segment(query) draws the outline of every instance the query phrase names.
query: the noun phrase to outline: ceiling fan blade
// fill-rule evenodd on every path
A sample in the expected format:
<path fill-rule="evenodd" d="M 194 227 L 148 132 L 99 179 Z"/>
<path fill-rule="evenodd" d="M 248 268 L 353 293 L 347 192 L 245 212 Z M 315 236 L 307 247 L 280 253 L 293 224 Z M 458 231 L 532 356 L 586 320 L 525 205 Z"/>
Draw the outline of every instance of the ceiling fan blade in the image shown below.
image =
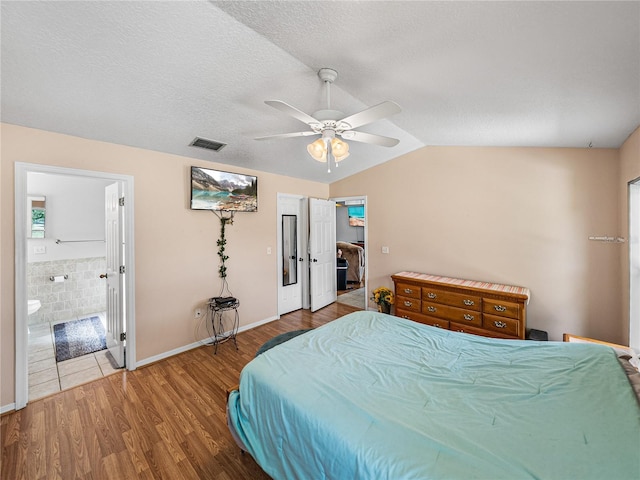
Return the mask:
<path fill-rule="evenodd" d="M 317 119 L 286 103 L 278 100 L 266 100 L 264 103 L 273 107 L 297 119 L 306 124 L 311 125 L 315 125 L 322 124 Z"/>
<path fill-rule="evenodd" d="M 264 136 L 255 138 L 255 140 L 262 140 L 282 138 L 288 138 L 305 136 L 316 135 L 320 134 L 313 131 L 304 131 L 302 132 L 295 132 L 291 133 L 279 134 Z"/>
<path fill-rule="evenodd" d="M 341 134 L 342 138 L 346 140 L 350 140 L 365 143 L 374 144 L 379 146 L 392 147 L 398 144 L 399 140 L 394 138 L 373 134 L 363 132 L 353 131 L 346 131 Z"/>
<path fill-rule="evenodd" d="M 399 112 L 401 111 L 401 107 L 393 101 L 386 101 L 349 116 L 339 121 L 338 123 L 346 123 L 349 125 L 349 129 L 353 129 L 363 125 L 368 124 Z"/>

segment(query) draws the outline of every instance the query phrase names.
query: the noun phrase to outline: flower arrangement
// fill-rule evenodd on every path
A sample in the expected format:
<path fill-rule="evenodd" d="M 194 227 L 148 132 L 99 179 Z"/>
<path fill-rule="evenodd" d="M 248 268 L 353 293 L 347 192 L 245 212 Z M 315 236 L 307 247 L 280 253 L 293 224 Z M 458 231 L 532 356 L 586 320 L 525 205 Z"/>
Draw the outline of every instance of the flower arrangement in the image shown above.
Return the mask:
<path fill-rule="evenodd" d="M 379 311 L 382 311 L 386 313 L 390 312 L 390 306 L 394 303 L 395 299 L 394 294 L 389 288 L 385 287 L 379 287 L 373 290 L 371 300 L 379 306 Z"/>

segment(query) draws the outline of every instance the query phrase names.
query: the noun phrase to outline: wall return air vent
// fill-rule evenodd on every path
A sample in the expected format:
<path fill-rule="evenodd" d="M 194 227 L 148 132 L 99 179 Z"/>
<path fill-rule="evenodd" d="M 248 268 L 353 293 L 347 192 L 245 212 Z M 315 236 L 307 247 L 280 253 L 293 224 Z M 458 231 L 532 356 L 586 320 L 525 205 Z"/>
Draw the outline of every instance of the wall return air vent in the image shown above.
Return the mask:
<path fill-rule="evenodd" d="M 200 137 L 195 137 L 193 141 L 188 145 L 192 146 L 206 149 L 215 151 L 219 151 L 227 145 L 227 144 L 219 142 L 212 140 L 205 139 Z"/>

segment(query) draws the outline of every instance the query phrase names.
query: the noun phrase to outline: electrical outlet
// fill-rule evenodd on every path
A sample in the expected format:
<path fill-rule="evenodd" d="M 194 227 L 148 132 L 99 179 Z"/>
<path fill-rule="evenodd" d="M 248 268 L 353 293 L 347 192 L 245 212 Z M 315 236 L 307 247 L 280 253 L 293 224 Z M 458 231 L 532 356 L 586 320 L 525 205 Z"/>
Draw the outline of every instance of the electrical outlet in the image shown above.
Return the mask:
<path fill-rule="evenodd" d="M 267 255 L 271 255 L 272 254 L 272 250 L 271 247 L 267 247 Z"/>
<path fill-rule="evenodd" d="M 33 253 L 36 254 L 46 254 L 46 247 L 44 246 L 35 246 L 33 249 Z"/>
<path fill-rule="evenodd" d="M 382 254 L 389 254 L 389 247 L 387 246 L 382 246 Z"/>
<path fill-rule="evenodd" d="M 201 318 L 202 314 L 202 310 L 200 308 L 196 308 L 198 309 L 195 309 L 195 317 L 196 319 Z"/>

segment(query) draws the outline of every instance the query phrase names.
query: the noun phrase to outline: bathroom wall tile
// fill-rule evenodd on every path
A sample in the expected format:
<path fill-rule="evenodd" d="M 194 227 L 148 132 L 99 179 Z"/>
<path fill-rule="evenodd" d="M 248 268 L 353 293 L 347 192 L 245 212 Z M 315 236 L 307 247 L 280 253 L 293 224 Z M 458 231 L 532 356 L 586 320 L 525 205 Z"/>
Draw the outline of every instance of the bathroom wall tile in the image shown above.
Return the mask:
<path fill-rule="evenodd" d="M 103 281 L 97 277 L 103 272 L 107 261 L 103 256 L 81 259 L 72 259 L 44 262 L 35 262 L 27 265 L 27 276 L 29 287 L 29 298 L 41 300 L 42 306 L 41 310 L 29 318 L 29 325 L 43 322 L 64 320 L 66 316 L 82 314 L 86 311 L 99 311 L 104 310 L 106 303 L 106 292 Z M 55 283 L 50 280 L 49 276 L 64 275 L 68 275 L 68 279 L 64 282 Z M 82 299 L 82 304 L 78 304 L 77 299 Z"/>

